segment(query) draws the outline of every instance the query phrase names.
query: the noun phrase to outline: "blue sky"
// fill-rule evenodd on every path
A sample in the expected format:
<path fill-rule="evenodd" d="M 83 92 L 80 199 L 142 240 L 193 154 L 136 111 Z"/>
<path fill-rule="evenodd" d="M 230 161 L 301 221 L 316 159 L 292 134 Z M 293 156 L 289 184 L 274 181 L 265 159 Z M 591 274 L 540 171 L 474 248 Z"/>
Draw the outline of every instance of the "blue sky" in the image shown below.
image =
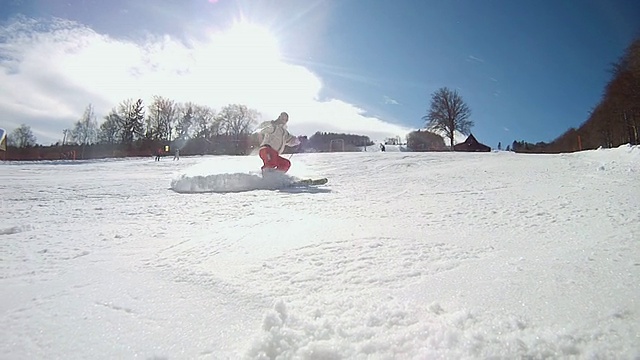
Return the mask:
<path fill-rule="evenodd" d="M 597 103 L 610 76 L 609 70 L 640 30 L 640 2 L 629 0 L 532 1 L 462 0 L 436 1 L 331 0 L 323 1 L 272 0 L 172 0 L 106 1 L 11 0 L 0 11 L 4 47 L 0 47 L 1 67 L 5 67 L 0 84 L 0 94 L 13 95 L 0 102 L 1 125 L 10 130 L 22 121 L 33 127 L 40 143 L 54 142 L 62 137 L 62 129 L 80 118 L 87 103 L 95 104 L 100 117 L 122 100 L 154 93 L 181 100 L 196 96 L 194 101 L 220 108 L 225 101 L 245 101 L 269 118 L 282 110 L 291 112 L 291 130 L 309 135 L 317 130 L 362 133 L 378 138 L 422 127 L 432 93 L 442 86 L 456 89 L 472 110 L 473 132 L 482 143 L 495 147 L 499 141 L 506 145 L 514 140 L 551 141 L 569 128 L 579 126 Z M 240 48 L 221 52 L 215 49 L 221 43 L 210 39 L 225 33 L 240 21 L 262 28 L 276 41 L 278 54 L 273 57 L 265 39 L 242 35 Z M 233 64 L 238 82 L 215 71 L 202 72 L 207 63 L 230 51 L 239 57 L 216 65 Z M 158 67 L 207 75 L 189 78 L 167 77 L 165 82 Z M 117 56 L 121 51 L 140 60 L 134 64 L 118 63 L 118 69 L 103 55 Z M 123 68 L 149 75 L 138 77 L 135 84 L 121 88 Z M 251 69 L 252 78 L 241 78 L 241 63 Z M 105 67 L 115 71 L 107 78 L 98 77 Z M 51 17 L 73 21 L 73 25 L 62 25 Z M 176 91 L 190 84 L 199 92 Z M 41 36 L 16 37 L 17 30 Z M 103 54 L 102 60 L 95 60 L 94 53 Z M 16 96 L 16 88 L 29 96 Z M 185 57 L 167 58 L 181 52 Z M 83 56 L 68 57 L 69 51 Z M 62 42 L 66 50 L 54 48 Z M 44 36 L 55 29 L 55 36 Z M 264 69 L 265 78 L 256 69 Z"/>

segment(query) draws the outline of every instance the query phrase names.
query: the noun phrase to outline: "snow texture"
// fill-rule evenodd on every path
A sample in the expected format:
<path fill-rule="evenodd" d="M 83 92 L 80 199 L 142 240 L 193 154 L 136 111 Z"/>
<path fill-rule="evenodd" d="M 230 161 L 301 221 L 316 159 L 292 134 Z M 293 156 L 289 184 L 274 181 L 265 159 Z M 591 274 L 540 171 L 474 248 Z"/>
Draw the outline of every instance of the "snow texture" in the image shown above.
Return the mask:
<path fill-rule="evenodd" d="M 298 189 L 266 185 L 258 177 L 260 162 L 256 157 L 183 157 L 177 162 L 146 158 L 96 161 L 0 163 L 0 199 L 3 211 L 0 229 L 0 353 L 4 359 L 436 359 L 512 359 L 516 358 L 639 359 L 640 347 L 640 148 L 624 147 L 555 155 L 516 154 L 507 152 L 475 153 L 434 153 L 382 152 L 295 154 L 291 172 L 280 179 L 329 177 L 328 185 Z"/>

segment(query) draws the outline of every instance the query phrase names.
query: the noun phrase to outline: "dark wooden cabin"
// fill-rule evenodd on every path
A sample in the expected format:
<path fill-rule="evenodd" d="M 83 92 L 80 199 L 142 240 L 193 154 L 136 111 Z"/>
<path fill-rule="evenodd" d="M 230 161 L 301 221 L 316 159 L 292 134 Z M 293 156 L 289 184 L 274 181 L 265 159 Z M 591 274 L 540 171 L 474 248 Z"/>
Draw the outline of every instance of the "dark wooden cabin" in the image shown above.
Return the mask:
<path fill-rule="evenodd" d="M 454 145 L 454 151 L 469 152 L 490 152 L 491 148 L 488 146 L 480 143 L 471 133 L 466 140 L 462 143 Z"/>

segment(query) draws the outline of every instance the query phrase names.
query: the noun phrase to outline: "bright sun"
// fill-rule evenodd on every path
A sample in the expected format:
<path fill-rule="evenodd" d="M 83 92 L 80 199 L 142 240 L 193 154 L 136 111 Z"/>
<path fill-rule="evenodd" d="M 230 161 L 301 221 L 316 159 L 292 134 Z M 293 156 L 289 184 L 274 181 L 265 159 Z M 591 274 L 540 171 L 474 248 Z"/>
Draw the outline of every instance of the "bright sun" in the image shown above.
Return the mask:
<path fill-rule="evenodd" d="M 267 29 L 258 25 L 243 21 L 235 24 L 227 30 L 212 33 L 208 42 L 196 51 L 198 78 L 209 83 L 209 95 L 221 98 L 242 99 L 250 105 L 265 107 L 269 107 L 277 103 L 296 101 L 303 101 L 301 97 L 308 99 L 313 98 L 317 92 L 320 85 L 315 78 L 306 71 L 283 61 L 276 36 Z"/>
<path fill-rule="evenodd" d="M 266 57 L 278 59 L 280 57 L 278 41 L 274 35 L 266 29 L 251 23 L 241 22 L 233 26 L 230 30 L 225 33 L 226 41 L 229 41 L 231 46 L 237 46 L 239 50 L 247 51 L 253 53 L 257 52 Z"/>
<path fill-rule="evenodd" d="M 213 35 L 210 46 L 216 57 L 225 59 L 229 65 L 236 67 L 244 65 L 247 66 L 255 65 L 254 63 L 259 60 L 260 63 L 269 62 L 276 62 L 280 60 L 280 53 L 277 38 L 265 28 L 246 22 L 240 22 L 233 25 L 230 29 Z"/>

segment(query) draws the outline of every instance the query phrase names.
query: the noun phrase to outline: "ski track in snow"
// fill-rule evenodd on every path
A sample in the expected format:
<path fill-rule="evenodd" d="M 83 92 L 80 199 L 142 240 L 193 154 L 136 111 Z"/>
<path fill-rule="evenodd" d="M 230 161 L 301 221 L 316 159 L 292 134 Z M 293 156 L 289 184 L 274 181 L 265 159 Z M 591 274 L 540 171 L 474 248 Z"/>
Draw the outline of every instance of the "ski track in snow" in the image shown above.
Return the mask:
<path fill-rule="evenodd" d="M 5 164 L 0 175 L 5 220 L 0 226 L 0 281 L 5 290 L 0 298 L 0 351 L 9 358 L 245 358 L 250 359 L 443 358 L 636 358 L 640 355 L 639 336 L 640 216 L 640 149 L 625 148 L 558 155 L 405 153 L 297 154 L 292 164 L 329 178 L 329 185 L 308 191 L 262 190 L 228 193 L 180 194 L 169 190 L 171 178 L 212 157 L 183 158 L 178 162 L 138 159 L 76 163 Z M 235 162 L 239 158 L 218 156 L 213 162 Z"/>

